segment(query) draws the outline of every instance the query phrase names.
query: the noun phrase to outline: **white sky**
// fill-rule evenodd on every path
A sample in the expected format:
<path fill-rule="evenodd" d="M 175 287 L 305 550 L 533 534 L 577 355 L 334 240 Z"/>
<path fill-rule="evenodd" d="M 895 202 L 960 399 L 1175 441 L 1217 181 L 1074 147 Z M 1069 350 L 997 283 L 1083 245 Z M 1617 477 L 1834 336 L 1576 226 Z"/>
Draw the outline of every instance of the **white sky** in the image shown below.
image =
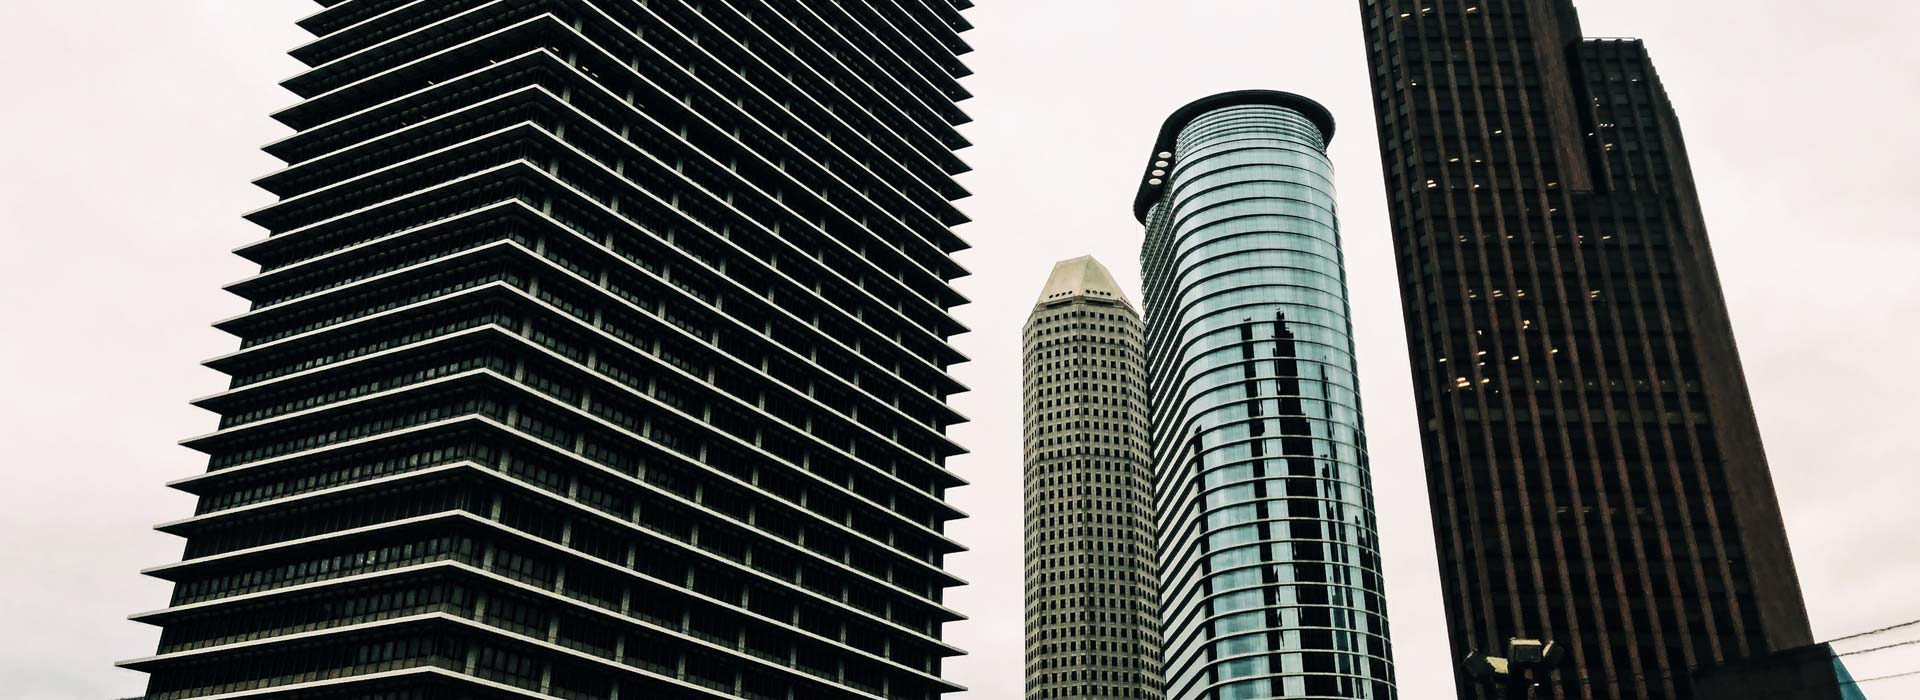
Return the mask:
<path fill-rule="evenodd" d="M 197 364 L 237 345 L 207 325 L 245 307 L 218 287 L 254 271 L 227 250 L 263 235 L 238 215 L 271 200 L 247 183 L 278 165 L 256 149 L 286 133 L 266 115 L 294 98 L 274 85 L 300 68 L 283 53 L 306 39 L 291 22 L 318 7 L 302 0 L 0 0 L 0 65 L 7 66 L 0 116 L 0 314 L 0 654 L 0 695 L 27 700 L 136 696 L 145 677 L 109 664 L 151 653 L 158 633 L 123 616 L 163 606 L 168 586 L 136 571 L 179 558 L 181 541 L 148 528 L 190 514 L 192 501 L 161 483 L 205 469 L 204 457 L 172 443 L 213 429 L 216 419 L 185 402 L 221 389 L 223 377 Z M 1341 123 L 1331 151 L 1337 169 L 1402 691 L 1407 700 L 1447 698 L 1452 690 L 1357 12 L 1355 0 L 983 0 L 973 11 L 970 148 L 968 239 L 964 350 L 962 410 L 975 420 L 954 433 L 975 452 L 955 465 L 973 484 L 954 497 L 974 517 L 951 530 L 974 549 L 951 563 L 973 585 L 950 593 L 950 604 L 974 618 L 949 628 L 949 638 L 974 655 L 952 662 L 949 674 L 983 700 L 1020 697 L 1019 326 L 1054 260 L 1093 252 L 1135 291 L 1140 230 L 1128 211 L 1143 157 L 1163 117 L 1190 99 L 1226 89 L 1276 87 L 1323 101 Z M 1583 0 L 1586 33 L 1645 37 L 1682 117 L 1816 631 L 1822 639 L 1920 618 L 1920 533 L 1913 518 L 1920 375 L 1913 360 L 1920 316 L 1920 239 L 1912 222 L 1913 115 L 1920 106 L 1920 49 L 1911 38 L 1920 4 L 1853 0 Z M 1919 645 L 1849 658 L 1858 678 L 1920 669 Z M 1873 698 L 1920 697 L 1920 676 L 1865 685 Z M 1848 644 L 1855 649 L 1920 638 L 1915 629 Z"/>

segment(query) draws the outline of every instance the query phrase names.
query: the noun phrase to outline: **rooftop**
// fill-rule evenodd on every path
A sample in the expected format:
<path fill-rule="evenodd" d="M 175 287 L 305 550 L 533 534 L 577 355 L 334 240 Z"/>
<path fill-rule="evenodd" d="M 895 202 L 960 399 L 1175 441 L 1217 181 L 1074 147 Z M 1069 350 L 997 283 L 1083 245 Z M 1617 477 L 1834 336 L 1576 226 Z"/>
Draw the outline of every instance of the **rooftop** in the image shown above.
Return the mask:
<path fill-rule="evenodd" d="M 1335 122 L 1329 110 L 1314 100 L 1297 94 L 1283 91 L 1254 89 L 1225 92 L 1198 99 L 1176 110 L 1164 123 L 1154 143 L 1134 204 L 1135 217 L 1144 224 L 1149 209 L 1158 201 L 1166 177 L 1154 175 L 1155 171 L 1166 171 L 1171 167 L 1160 164 L 1169 163 L 1180 133 L 1189 123 L 1207 113 L 1225 108 L 1248 105 L 1270 105 L 1294 110 L 1313 122 L 1320 131 L 1324 143 L 1330 144 L 1335 130 Z"/>
<path fill-rule="evenodd" d="M 1086 297 L 1116 302 L 1130 307 L 1133 306 L 1107 268 L 1091 256 L 1081 256 L 1056 263 L 1036 303 L 1037 308 L 1079 297 Z"/>

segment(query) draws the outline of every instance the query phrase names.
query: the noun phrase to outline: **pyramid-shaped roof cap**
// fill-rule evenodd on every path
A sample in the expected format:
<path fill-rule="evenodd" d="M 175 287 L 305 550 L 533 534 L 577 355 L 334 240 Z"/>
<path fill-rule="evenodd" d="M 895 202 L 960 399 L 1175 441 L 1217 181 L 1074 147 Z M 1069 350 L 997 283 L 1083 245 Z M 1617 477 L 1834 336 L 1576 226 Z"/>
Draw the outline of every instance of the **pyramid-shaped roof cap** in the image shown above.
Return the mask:
<path fill-rule="evenodd" d="M 1083 256 L 1057 262 L 1036 303 L 1037 307 L 1077 297 L 1087 297 L 1111 300 L 1130 307 L 1133 306 L 1107 268 L 1091 256 Z"/>

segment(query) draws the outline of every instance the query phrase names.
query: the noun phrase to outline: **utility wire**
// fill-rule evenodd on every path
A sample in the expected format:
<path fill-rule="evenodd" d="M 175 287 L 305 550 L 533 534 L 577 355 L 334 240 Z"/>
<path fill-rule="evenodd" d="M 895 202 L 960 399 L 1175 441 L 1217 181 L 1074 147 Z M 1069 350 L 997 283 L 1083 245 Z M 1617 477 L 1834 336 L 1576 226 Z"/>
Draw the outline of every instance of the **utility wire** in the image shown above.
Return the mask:
<path fill-rule="evenodd" d="M 1920 676 L 1920 670 L 1916 670 L 1906 672 L 1886 675 L 1858 680 L 1843 682 L 1839 685 L 1856 685 L 1876 681 L 1915 676 Z"/>
<path fill-rule="evenodd" d="M 1822 642 L 1828 644 L 1881 634 L 1887 632 L 1904 628 L 1920 625 L 1920 619 L 1905 622 L 1869 631 L 1841 637 Z"/>
<path fill-rule="evenodd" d="M 1794 697 L 1803 691 L 1818 690 L 1851 686 L 1858 686 L 1866 683 L 1915 676 L 1920 676 L 1920 670 L 1909 671 L 1862 679 L 1846 680 L 1832 684 L 1798 685 L 1792 688 L 1780 689 L 1767 693 L 1766 697 Z"/>
<path fill-rule="evenodd" d="M 1907 641 L 1865 649 L 1850 651 L 1842 653 L 1836 653 L 1835 655 L 1840 657 L 1851 656 L 1870 653 L 1884 650 L 1920 644 L 1920 639 Z"/>
<path fill-rule="evenodd" d="M 1667 673 L 1656 674 L 1642 673 L 1635 673 L 1624 676 L 1593 676 L 1581 677 L 1580 680 L 1590 684 L 1598 681 L 1610 684 L 1620 684 L 1628 678 L 1642 682 L 1679 680 L 1679 675 L 1684 669 L 1676 669 Z M 1868 631 L 1835 638 L 1818 644 L 1830 644 L 1873 636 L 1910 627 L 1920 626 L 1920 618 Z M 1834 654 L 1837 657 L 1852 656 L 1919 644 L 1920 640 L 1912 640 L 1883 646 Z M 1920 675 L 1920 670 L 1906 672 L 1840 683 L 1841 686 Z"/>
<path fill-rule="evenodd" d="M 1688 670 L 1676 669 L 1667 673 L 1658 674 L 1636 673 L 1626 677 L 1618 676 L 1592 676 L 1580 679 L 1587 682 L 1602 681 L 1612 684 L 1619 684 L 1627 678 L 1642 682 L 1681 680 L 1679 674 Z M 1853 656 L 1908 646 L 1920 645 L 1920 639 L 1916 639 L 1877 647 L 1840 653 L 1833 653 L 1835 657 Z M 1877 681 L 1920 675 L 1920 670 L 1904 672 L 1863 679 L 1839 682 L 1838 686 L 1856 685 Z M 1920 620 L 1874 631 L 1841 638 L 1835 641 L 1857 638 L 1914 625 L 1920 625 Z M 1794 692 L 1809 688 L 1799 687 L 1777 692 Z"/>
<path fill-rule="evenodd" d="M 1765 697 L 1791 696 L 1802 691 L 1851 686 L 1856 686 L 1868 683 L 1907 677 L 1920 676 L 1920 669 L 1861 679 L 1848 680 L 1829 685 L 1825 684 L 1817 685 L 1797 685 L 1791 688 L 1777 689 L 1766 693 Z M 1650 676 L 1642 674 L 1635 674 L 1636 680 L 1647 681 L 1656 681 L 1677 680 L 1676 674 L 1671 673 L 1655 676 Z M 1608 681 L 1616 681 L 1609 677 Z"/>

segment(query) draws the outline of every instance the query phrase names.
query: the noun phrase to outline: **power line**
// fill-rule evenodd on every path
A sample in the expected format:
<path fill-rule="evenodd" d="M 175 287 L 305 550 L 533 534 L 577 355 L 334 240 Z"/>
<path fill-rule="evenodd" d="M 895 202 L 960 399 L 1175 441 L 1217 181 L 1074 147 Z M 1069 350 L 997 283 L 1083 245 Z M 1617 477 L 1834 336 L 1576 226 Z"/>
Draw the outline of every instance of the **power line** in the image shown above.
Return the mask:
<path fill-rule="evenodd" d="M 1920 625 L 1920 619 L 1901 623 L 1869 631 L 1841 637 L 1822 642 L 1828 644 L 1881 634 L 1887 632 L 1913 626 Z"/>
<path fill-rule="evenodd" d="M 1792 687 L 1786 688 L 1777 688 L 1765 693 L 1765 698 L 1784 697 L 1792 697 L 1796 694 L 1807 691 L 1855 686 L 1873 682 L 1895 679 L 1906 677 L 1920 676 L 1920 669 L 1861 679 L 1854 679 L 1842 680 L 1835 683 L 1796 684 Z"/>
<path fill-rule="evenodd" d="M 1629 678 L 1641 682 L 1682 680 L 1680 673 L 1689 672 L 1695 669 L 1674 669 L 1668 672 L 1659 674 L 1636 673 L 1625 676 L 1599 676 L 1575 677 L 1590 684 L 1594 681 L 1603 681 L 1610 684 L 1620 685 Z M 1862 679 L 1842 681 L 1831 687 L 1840 687 L 1920 675 L 1920 669 L 1897 673 Z M 1835 657 L 1849 656 L 1914 645 L 1920 645 L 1920 639 L 1843 653 L 1834 653 Z M 1769 696 L 1818 688 L 1823 686 L 1796 686 L 1798 687 L 1773 691 Z M 1920 623 L 1917 621 L 1886 628 L 1886 630 L 1896 629 Z M 1875 631 L 1840 639 L 1848 639 L 1875 634 L 1881 631 Z"/>
<path fill-rule="evenodd" d="M 1835 656 L 1843 657 L 1870 653 L 1890 649 L 1920 644 L 1920 639 L 1907 641 L 1865 649 L 1850 651 L 1843 653 L 1836 653 Z"/>
<path fill-rule="evenodd" d="M 1844 681 L 1839 685 L 1856 685 L 1876 681 L 1915 676 L 1920 676 L 1920 670 L 1915 670 L 1906 672 L 1850 681 Z"/>
<path fill-rule="evenodd" d="M 1612 676 L 1599 675 L 1593 676 L 1574 676 L 1584 683 L 1591 684 L 1597 681 L 1617 685 L 1623 684 L 1628 678 L 1640 682 L 1670 681 L 1681 680 L 1680 673 L 1689 673 L 1694 669 L 1680 669 L 1676 668 L 1666 673 L 1636 673 Z M 1920 626 L 1920 618 L 1868 631 L 1840 637 L 1818 643 L 1825 645 L 1873 636 L 1910 627 Z M 1835 657 L 1853 656 L 1920 644 L 1919 639 L 1847 652 L 1834 652 Z M 1856 685 L 1871 682 L 1920 675 L 1920 670 L 1906 672 L 1850 681 L 1842 681 L 1839 686 Z"/>
<path fill-rule="evenodd" d="M 1856 679 L 1843 680 L 1836 683 L 1798 684 L 1789 688 L 1777 688 L 1764 694 L 1764 698 L 1793 697 L 1805 691 L 1814 691 L 1851 686 L 1856 686 L 1867 683 L 1913 676 L 1920 676 L 1920 670 L 1904 672 L 1863 679 Z"/>

